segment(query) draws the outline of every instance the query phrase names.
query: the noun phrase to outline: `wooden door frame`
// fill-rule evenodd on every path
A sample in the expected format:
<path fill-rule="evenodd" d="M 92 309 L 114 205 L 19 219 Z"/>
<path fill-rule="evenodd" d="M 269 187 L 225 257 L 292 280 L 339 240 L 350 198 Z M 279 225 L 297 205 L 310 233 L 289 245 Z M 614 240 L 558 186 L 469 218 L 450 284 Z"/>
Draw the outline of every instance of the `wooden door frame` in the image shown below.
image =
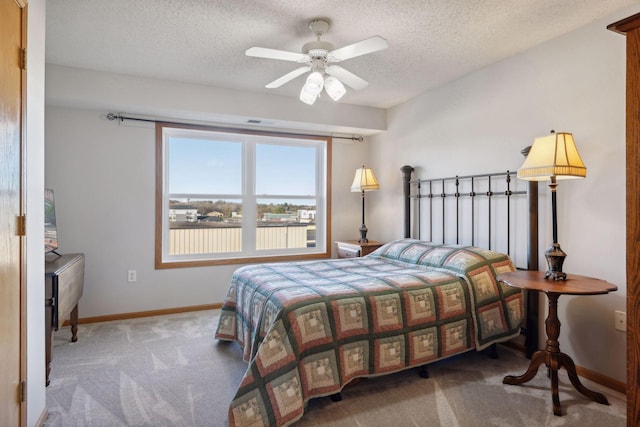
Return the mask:
<path fill-rule="evenodd" d="M 627 425 L 634 427 L 640 425 L 640 373 L 639 369 L 640 361 L 640 252 L 637 247 L 640 239 L 640 167 L 640 115 L 640 12 L 608 26 L 610 30 L 626 35 L 627 40 L 626 59 L 627 66 L 626 77 L 626 238 L 627 322 Z"/>
<path fill-rule="evenodd" d="M 24 234 L 21 238 L 20 245 L 20 359 L 20 379 L 23 386 L 22 392 L 23 396 L 20 402 L 20 426 L 26 426 L 28 421 L 27 376 L 27 265 L 26 229 Z M 27 28 L 28 20 L 28 0 L 15 0 L 22 11 L 22 29 L 21 44 L 24 52 L 21 81 L 21 127 L 20 160 L 20 215 L 25 217 L 24 223 L 26 228 L 26 196 L 27 192 L 26 185 L 26 160 L 27 110 L 27 75 L 26 58 L 28 34 Z"/>

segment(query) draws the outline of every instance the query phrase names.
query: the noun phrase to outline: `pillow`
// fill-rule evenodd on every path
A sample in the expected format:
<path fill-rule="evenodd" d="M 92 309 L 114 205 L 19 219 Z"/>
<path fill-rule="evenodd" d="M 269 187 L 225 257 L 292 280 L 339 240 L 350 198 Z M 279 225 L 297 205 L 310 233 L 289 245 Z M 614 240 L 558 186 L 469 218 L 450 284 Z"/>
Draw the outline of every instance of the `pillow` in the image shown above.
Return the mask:
<path fill-rule="evenodd" d="M 505 254 L 494 251 L 472 246 L 456 245 L 445 245 L 413 239 L 401 239 L 387 243 L 369 255 L 385 258 L 410 264 L 446 269 L 459 275 L 463 275 L 477 268 L 482 265 L 506 262 L 510 262 L 509 257 Z"/>

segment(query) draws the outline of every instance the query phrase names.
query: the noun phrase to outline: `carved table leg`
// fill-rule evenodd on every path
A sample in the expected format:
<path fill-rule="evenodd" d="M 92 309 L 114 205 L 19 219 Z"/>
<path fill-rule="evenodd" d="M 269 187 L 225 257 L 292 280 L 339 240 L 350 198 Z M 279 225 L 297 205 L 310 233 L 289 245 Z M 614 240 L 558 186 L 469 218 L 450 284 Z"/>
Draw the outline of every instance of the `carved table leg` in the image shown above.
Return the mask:
<path fill-rule="evenodd" d="M 560 352 L 559 359 L 560 366 L 565 368 L 568 374 L 570 380 L 573 386 L 581 393 L 592 400 L 593 400 L 600 404 L 609 405 L 608 399 L 602 394 L 591 390 L 587 388 L 581 383 L 577 374 L 575 365 L 572 359 L 567 355 Z"/>
<path fill-rule="evenodd" d="M 562 366 L 567 370 L 571 384 L 581 393 L 587 397 L 599 403 L 609 405 L 608 401 L 605 396 L 601 394 L 588 389 L 581 383 L 577 375 L 575 365 L 571 358 L 567 355 L 560 352 L 558 339 L 560 332 L 560 328 L 561 324 L 557 316 L 557 302 L 560 294 L 548 292 L 547 295 L 549 302 L 548 316 L 545 322 L 547 338 L 545 349 L 535 353 L 526 372 L 520 376 L 506 376 L 503 380 L 504 384 L 516 385 L 525 383 L 534 378 L 540 365 L 544 363 L 548 369 L 548 373 L 551 383 L 553 410 L 554 415 L 562 416 L 559 396 L 558 371 Z"/>
<path fill-rule="evenodd" d="M 506 376 L 503 380 L 503 384 L 517 385 L 525 383 L 529 381 L 534 378 L 537 373 L 539 366 L 544 363 L 546 364 L 546 359 L 547 353 L 542 350 L 538 351 L 532 356 L 530 364 L 527 370 L 523 375 L 517 376 Z"/>

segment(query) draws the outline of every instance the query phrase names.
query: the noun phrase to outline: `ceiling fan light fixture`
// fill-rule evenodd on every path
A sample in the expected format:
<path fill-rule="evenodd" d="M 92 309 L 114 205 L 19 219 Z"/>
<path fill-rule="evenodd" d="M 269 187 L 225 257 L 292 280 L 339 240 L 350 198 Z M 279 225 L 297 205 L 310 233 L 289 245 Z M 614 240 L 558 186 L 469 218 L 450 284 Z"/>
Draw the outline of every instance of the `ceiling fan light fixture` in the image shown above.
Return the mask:
<path fill-rule="evenodd" d="M 346 92 L 346 89 L 340 80 L 333 76 L 325 76 L 324 83 L 324 87 L 327 93 L 334 101 L 338 101 Z"/>
<path fill-rule="evenodd" d="M 344 85 L 356 90 L 367 88 L 368 82 L 338 65 L 334 64 L 353 58 L 379 51 L 388 48 L 387 40 L 379 36 L 373 36 L 355 43 L 335 49 L 333 44 L 320 38 L 330 29 L 329 18 L 315 18 L 310 21 L 308 27 L 311 32 L 316 35 L 316 39 L 303 45 L 302 53 L 259 47 L 252 47 L 246 50 L 245 54 L 252 57 L 281 60 L 293 62 L 303 65 L 266 85 L 270 89 L 277 88 L 290 81 L 311 71 L 300 93 L 300 100 L 310 105 L 321 95 L 322 89 L 326 88 L 327 93 L 334 101 L 338 101 L 346 92 Z M 325 79 L 325 74 L 333 77 Z"/>
<path fill-rule="evenodd" d="M 316 100 L 318 97 L 319 93 L 313 93 L 308 90 L 307 89 L 307 85 L 305 84 L 300 91 L 299 100 L 309 105 L 313 105 Z"/>
<path fill-rule="evenodd" d="M 324 86 L 324 80 L 322 74 L 318 71 L 314 71 L 308 76 L 305 84 L 303 89 L 311 94 L 316 96 L 320 94 Z"/>

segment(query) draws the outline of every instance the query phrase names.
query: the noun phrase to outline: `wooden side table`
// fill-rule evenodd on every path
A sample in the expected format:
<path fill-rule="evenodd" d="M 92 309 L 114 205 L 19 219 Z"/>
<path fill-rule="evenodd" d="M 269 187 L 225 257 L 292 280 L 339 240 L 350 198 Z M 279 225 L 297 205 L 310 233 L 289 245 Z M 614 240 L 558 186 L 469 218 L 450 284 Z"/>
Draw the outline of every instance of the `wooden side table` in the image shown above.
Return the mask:
<path fill-rule="evenodd" d="M 516 385 L 525 383 L 534 378 L 540 365 L 544 363 L 548 369 L 551 382 L 553 409 L 554 416 L 562 416 L 558 392 L 558 370 L 564 367 L 574 388 L 587 397 L 599 403 L 609 405 L 608 400 L 603 394 L 590 390 L 581 383 L 577 374 L 575 365 L 571 357 L 560 351 L 558 339 L 560 332 L 560 323 L 557 313 L 557 303 L 559 296 L 563 294 L 578 295 L 591 295 L 604 294 L 617 290 L 617 286 L 602 280 L 583 276 L 568 274 L 566 281 L 557 281 L 544 279 L 545 273 L 537 271 L 519 271 L 501 274 L 497 277 L 508 285 L 522 289 L 544 292 L 548 299 L 549 306 L 547 319 L 545 321 L 547 339 L 545 348 L 533 354 L 528 370 L 520 376 L 506 376 L 503 380 L 504 384 Z"/>
<path fill-rule="evenodd" d="M 361 243 L 357 240 L 346 240 L 342 241 L 336 241 L 338 249 L 338 258 L 352 258 L 357 257 L 364 256 L 374 251 L 383 245 L 384 243 L 376 241 L 370 240 L 365 243 Z"/>

